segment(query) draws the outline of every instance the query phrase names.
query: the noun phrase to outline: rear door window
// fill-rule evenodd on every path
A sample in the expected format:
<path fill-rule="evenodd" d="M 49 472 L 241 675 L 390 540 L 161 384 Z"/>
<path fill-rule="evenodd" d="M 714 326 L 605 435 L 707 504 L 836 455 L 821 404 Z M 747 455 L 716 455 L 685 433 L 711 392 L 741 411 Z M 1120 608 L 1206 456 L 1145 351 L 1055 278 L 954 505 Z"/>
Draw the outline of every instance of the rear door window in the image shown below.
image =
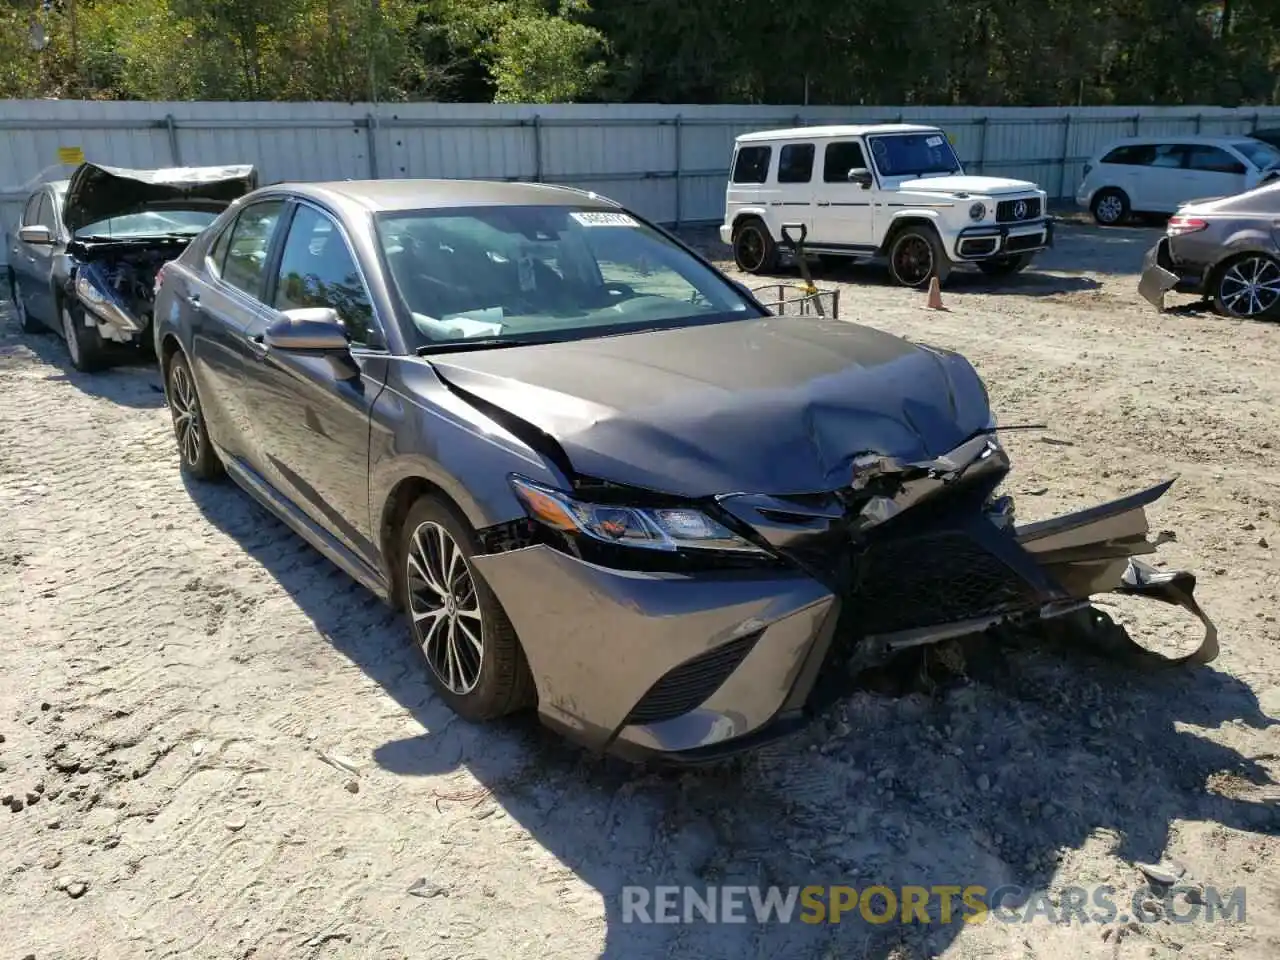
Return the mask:
<path fill-rule="evenodd" d="M 265 268 L 273 236 L 283 208 L 283 201 L 272 200 L 253 204 L 242 211 L 231 230 L 221 276 L 224 281 L 257 299 L 261 299 Z"/>
<path fill-rule="evenodd" d="M 732 179 L 733 183 L 744 184 L 762 184 L 766 182 L 771 156 L 771 148 L 767 146 L 758 146 L 752 145 L 740 147 L 735 161 Z"/>
<path fill-rule="evenodd" d="M 1179 144 L 1159 144 L 1154 146 L 1154 155 L 1149 163 L 1150 166 L 1157 168 L 1180 168 L 1184 166 L 1186 148 Z"/>
<path fill-rule="evenodd" d="M 778 183 L 810 183 L 814 162 L 815 150 L 814 144 L 786 144 L 780 151 L 777 179 Z"/>
<path fill-rule="evenodd" d="M 1135 144 L 1118 147 L 1108 152 L 1102 159 L 1102 163 L 1119 165 L 1142 166 L 1150 165 L 1155 158 L 1156 148 L 1154 144 Z"/>

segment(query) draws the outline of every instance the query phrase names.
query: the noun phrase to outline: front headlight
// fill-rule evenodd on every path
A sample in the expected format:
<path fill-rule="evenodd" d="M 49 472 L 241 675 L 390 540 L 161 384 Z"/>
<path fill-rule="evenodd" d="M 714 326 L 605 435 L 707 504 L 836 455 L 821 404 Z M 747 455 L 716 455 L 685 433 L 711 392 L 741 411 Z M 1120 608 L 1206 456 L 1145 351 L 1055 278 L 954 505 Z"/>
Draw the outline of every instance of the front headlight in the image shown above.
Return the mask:
<path fill-rule="evenodd" d="M 107 303 L 107 299 L 85 275 L 79 274 L 76 279 L 75 290 L 78 297 L 83 301 L 96 306 L 101 306 Z"/>
<path fill-rule="evenodd" d="M 514 492 L 532 518 L 552 529 L 571 534 L 581 534 L 604 543 L 670 552 L 682 549 L 695 549 L 764 554 L 764 550 L 742 538 L 699 510 L 685 507 L 646 508 L 587 503 L 576 500 L 566 493 L 513 475 L 510 480 Z"/>
<path fill-rule="evenodd" d="M 976 221 L 981 220 L 986 216 L 987 210 L 986 205 L 981 202 L 974 202 L 969 209 L 969 214 L 972 220 Z"/>

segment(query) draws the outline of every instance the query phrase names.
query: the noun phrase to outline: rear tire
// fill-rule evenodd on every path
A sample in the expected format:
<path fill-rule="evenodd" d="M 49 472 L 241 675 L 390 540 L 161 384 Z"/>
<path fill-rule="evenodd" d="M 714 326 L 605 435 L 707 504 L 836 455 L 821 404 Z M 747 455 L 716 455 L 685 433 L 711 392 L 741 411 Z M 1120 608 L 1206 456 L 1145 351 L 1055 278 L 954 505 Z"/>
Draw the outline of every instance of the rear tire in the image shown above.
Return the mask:
<path fill-rule="evenodd" d="M 202 481 L 215 480 L 223 474 L 223 466 L 214 449 L 207 430 L 206 421 L 191 368 L 184 354 L 178 351 L 170 360 L 166 385 L 166 395 L 171 414 L 183 473 Z"/>
<path fill-rule="evenodd" d="M 733 241 L 734 260 L 738 269 L 748 274 L 770 273 L 776 268 L 778 261 L 778 248 L 767 227 L 760 219 L 752 218 L 741 223 L 734 232 Z"/>
<path fill-rule="evenodd" d="M 45 331 L 44 325 L 30 315 L 26 307 L 25 300 L 20 283 L 11 267 L 8 269 L 11 299 L 19 324 L 20 330 L 24 333 L 37 333 Z"/>
<path fill-rule="evenodd" d="M 1215 273 L 1211 289 L 1214 309 L 1219 315 L 1233 319 L 1272 320 L 1280 319 L 1280 260 L 1263 253 L 1248 253 L 1235 258 L 1222 265 Z"/>
<path fill-rule="evenodd" d="M 472 722 L 490 721 L 533 705 L 537 701 L 533 678 L 514 628 L 489 586 L 471 565 L 477 544 L 474 530 L 450 505 L 429 494 L 415 502 L 402 525 L 396 560 L 399 592 L 410 622 L 411 638 L 423 657 L 431 685 L 453 712 Z"/>
<path fill-rule="evenodd" d="M 1032 256 L 1028 254 L 1017 254 L 1010 256 L 1003 257 L 977 262 L 978 269 L 984 274 L 990 277 L 1006 277 L 1014 275 L 1020 272 L 1030 264 Z"/>
<path fill-rule="evenodd" d="M 940 285 L 945 282 L 951 266 L 940 238 L 932 225 L 909 225 L 894 235 L 889 247 L 889 270 L 895 284 L 911 288 L 920 288 L 928 285 L 934 277 L 938 277 Z"/>
<path fill-rule="evenodd" d="M 1124 191 L 1114 188 L 1107 188 L 1098 192 L 1093 199 L 1091 206 L 1091 211 L 1096 223 L 1103 226 L 1115 226 L 1123 224 L 1129 217 L 1131 212 L 1130 201 Z"/>
<path fill-rule="evenodd" d="M 77 304 L 72 303 L 63 298 L 59 298 L 58 303 L 63 337 L 66 342 L 71 363 L 79 371 L 89 373 L 103 369 L 107 364 L 106 347 L 96 327 L 87 327 L 84 323 L 84 309 Z"/>

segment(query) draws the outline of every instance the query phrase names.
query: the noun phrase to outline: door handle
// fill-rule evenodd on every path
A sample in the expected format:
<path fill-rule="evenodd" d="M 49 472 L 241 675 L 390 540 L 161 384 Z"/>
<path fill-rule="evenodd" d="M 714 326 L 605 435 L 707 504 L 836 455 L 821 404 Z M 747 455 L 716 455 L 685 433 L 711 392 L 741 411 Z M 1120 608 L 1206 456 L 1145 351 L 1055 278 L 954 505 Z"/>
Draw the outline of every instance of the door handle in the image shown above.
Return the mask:
<path fill-rule="evenodd" d="M 198 294 L 188 294 L 185 299 L 192 307 L 200 307 L 200 298 Z"/>
<path fill-rule="evenodd" d="M 269 351 L 269 346 L 265 343 L 264 334 L 257 334 L 249 339 L 250 347 L 257 359 L 261 360 L 265 359 Z"/>

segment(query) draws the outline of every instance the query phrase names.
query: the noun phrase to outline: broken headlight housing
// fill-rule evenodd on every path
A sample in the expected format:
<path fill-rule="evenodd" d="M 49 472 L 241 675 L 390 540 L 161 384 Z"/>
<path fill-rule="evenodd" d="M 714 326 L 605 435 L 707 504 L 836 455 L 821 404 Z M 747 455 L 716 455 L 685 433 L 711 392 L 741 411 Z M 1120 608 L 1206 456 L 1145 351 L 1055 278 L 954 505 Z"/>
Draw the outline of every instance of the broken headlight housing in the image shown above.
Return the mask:
<path fill-rule="evenodd" d="M 549 528 L 566 534 L 583 536 L 606 544 L 661 551 L 699 550 L 767 555 L 766 551 L 730 530 L 716 520 L 695 507 L 644 507 L 583 502 L 562 491 L 513 475 L 510 480 L 513 490 L 531 518 Z"/>

